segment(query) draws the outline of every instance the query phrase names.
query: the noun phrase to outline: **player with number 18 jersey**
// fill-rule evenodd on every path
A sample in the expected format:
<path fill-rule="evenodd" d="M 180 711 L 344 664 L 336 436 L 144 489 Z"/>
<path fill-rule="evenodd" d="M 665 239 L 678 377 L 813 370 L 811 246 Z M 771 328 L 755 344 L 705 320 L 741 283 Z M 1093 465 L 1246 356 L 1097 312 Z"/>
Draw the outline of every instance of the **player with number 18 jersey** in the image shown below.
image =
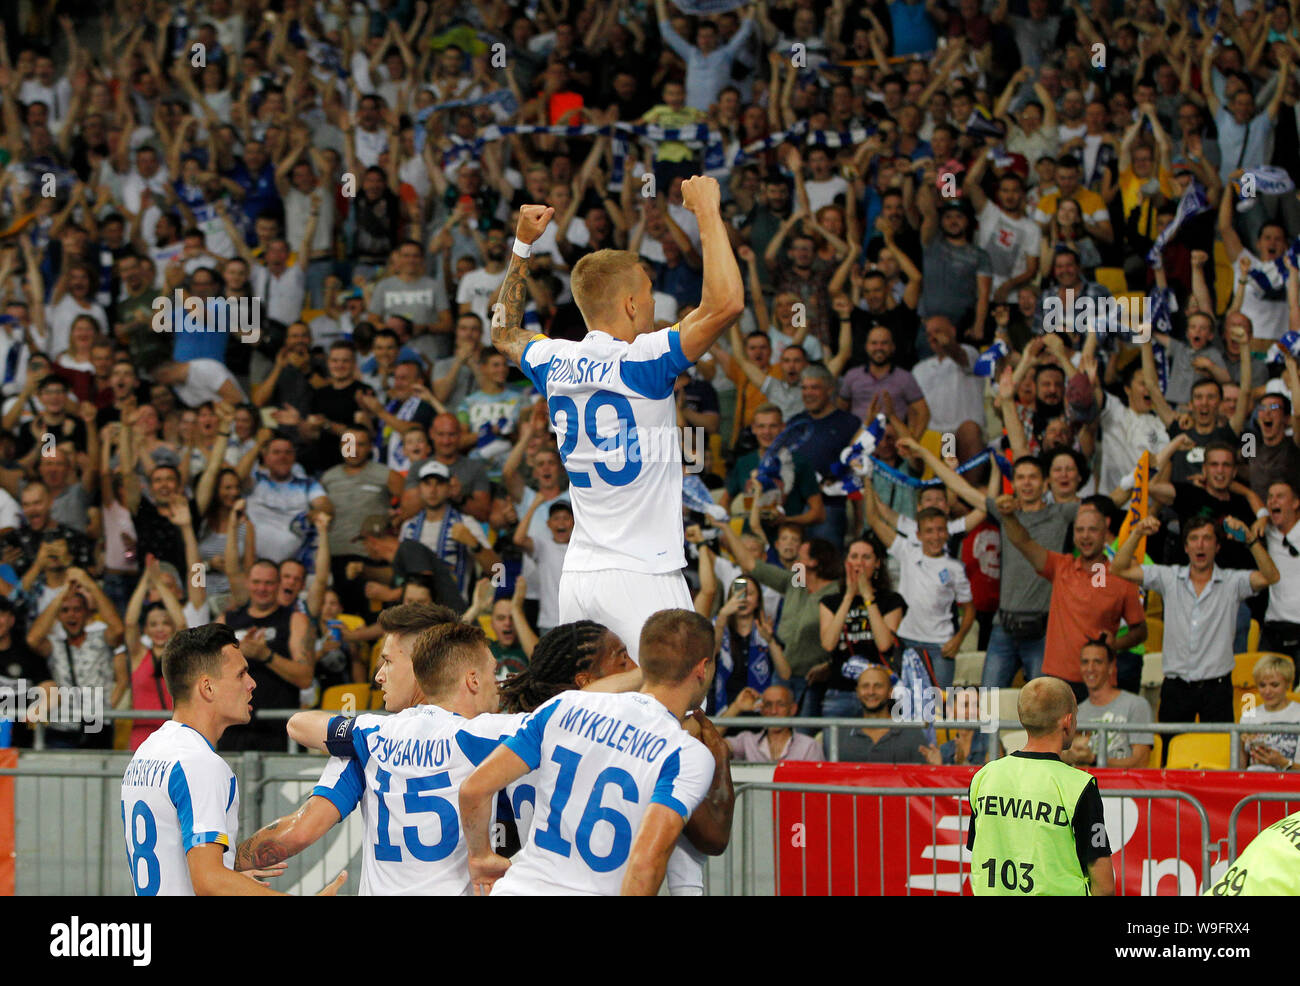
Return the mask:
<path fill-rule="evenodd" d="M 136 896 L 195 895 L 186 855 L 196 846 L 214 843 L 223 846 L 223 863 L 233 870 L 238 823 L 239 803 L 236 779 L 231 769 L 199 731 L 176 721 L 166 721 L 142 743 L 127 766 L 122 779 L 121 808 L 129 867 Z"/>

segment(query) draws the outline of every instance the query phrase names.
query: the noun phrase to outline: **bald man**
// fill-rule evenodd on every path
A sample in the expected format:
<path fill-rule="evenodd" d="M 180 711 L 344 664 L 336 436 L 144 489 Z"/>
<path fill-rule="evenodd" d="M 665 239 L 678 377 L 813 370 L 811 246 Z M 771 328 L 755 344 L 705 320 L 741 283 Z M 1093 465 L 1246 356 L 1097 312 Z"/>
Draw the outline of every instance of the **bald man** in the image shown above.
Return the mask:
<path fill-rule="evenodd" d="M 1114 896 L 1114 873 L 1099 789 L 1094 776 L 1063 763 L 1060 753 L 1072 745 L 1077 726 L 1077 703 L 1069 684 L 1057 678 L 1043 677 L 1032 680 L 1019 692 L 1018 716 L 1029 737 L 1024 749 L 985 766 L 972 778 L 969 797 L 972 814 L 966 845 L 972 854 L 970 879 L 975 896 Z"/>
<path fill-rule="evenodd" d="M 738 760 L 744 762 L 825 761 L 822 743 L 815 738 L 796 732 L 790 727 L 772 727 L 760 732 L 748 730 L 733 736 L 726 736 L 726 741 Z M 719 715 L 718 719 L 737 717 L 745 713 L 756 713 L 766 717 L 794 717 L 798 708 L 791 690 L 784 685 L 771 685 L 760 694 L 753 688 L 745 687 L 733 702 Z"/>

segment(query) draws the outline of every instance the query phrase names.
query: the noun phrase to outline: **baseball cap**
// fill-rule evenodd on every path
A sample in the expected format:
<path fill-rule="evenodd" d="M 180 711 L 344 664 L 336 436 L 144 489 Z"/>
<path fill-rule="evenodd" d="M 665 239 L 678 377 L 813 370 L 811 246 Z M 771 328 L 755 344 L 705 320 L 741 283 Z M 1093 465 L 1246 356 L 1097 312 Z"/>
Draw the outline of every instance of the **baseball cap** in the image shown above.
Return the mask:
<path fill-rule="evenodd" d="M 435 460 L 430 460 L 422 465 L 419 470 L 418 479 L 422 481 L 429 478 L 437 478 L 445 481 L 450 480 L 451 476 L 449 469 L 442 463 Z"/>
<path fill-rule="evenodd" d="M 373 514 L 366 517 L 362 522 L 358 533 L 352 540 L 356 542 L 364 540 L 367 536 L 379 537 L 387 535 L 392 532 L 388 516 L 383 514 Z"/>

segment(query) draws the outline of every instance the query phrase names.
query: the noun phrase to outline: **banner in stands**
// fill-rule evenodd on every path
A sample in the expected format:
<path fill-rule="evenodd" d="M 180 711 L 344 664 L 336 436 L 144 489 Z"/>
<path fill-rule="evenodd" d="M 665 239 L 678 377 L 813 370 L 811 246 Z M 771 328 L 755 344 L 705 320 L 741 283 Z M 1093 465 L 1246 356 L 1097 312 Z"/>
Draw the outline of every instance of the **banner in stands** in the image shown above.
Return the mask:
<path fill-rule="evenodd" d="M 782 792 L 774 797 L 777 895 L 970 895 L 969 855 L 964 846 L 971 805 L 962 797 L 841 796 Z M 1211 876 L 1216 879 L 1230 862 L 1226 857 L 1229 814 L 1242 799 L 1252 794 L 1295 792 L 1294 802 L 1262 802 L 1242 810 L 1238 824 L 1239 851 L 1263 828 L 1300 807 L 1300 779 L 1280 773 L 1135 769 L 1093 771 L 1099 779 L 1116 871 L 1117 893 L 1128 895 L 1193 895 L 1200 892 L 1203 863 L 1199 815 L 1190 804 L 1173 799 L 1107 796 L 1107 790 L 1180 791 L 1198 800 L 1208 814 Z M 789 763 L 777 766 L 774 780 L 779 783 L 883 787 L 967 788 L 975 768 L 902 765 Z"/>
<path fill-rule="evenodd" d="M 14 778 L 10 776 L 0 776 L 0 896 L 13 896 L 15 892 L 15 827 L 14 804 Z M 17 767 L 18 751 L 14 749 L 0 749 L 0 769 L 12 769 Z"/>

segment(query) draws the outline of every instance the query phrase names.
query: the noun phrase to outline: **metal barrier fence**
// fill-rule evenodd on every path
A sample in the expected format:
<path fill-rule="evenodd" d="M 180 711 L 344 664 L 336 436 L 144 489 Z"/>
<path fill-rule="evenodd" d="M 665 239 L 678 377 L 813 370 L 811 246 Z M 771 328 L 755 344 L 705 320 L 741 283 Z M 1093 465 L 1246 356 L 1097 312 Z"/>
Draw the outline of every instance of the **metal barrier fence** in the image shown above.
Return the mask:
<path fill-rule="evenodd" d="M 128 754 L 80 754 L 74 763 L 59 753 L 27 752 L 16 769 L 0 769 L 0 776 L 15 777 L 16 891 L 23 895 L 129 895 L 132 891 L 127 868 L 120 810 L 120 785 Z M 864 886 L 859 866 L 858 822 L 862 797 L 876 798 L 876 820 L 883 819 L 885 798 L 929 798 L 931 867 L 908 875 L 907 893 L 960 893 L 969 871 L 969 855 L 962 841 L 969 819 L 965 788 L 883 788 L 781 783 L 742 779 L 772 769 L 738 764 L 737 802 L 731 847 L 721 856 L 708 861 L 705 893 L 772 895 L 793 890 L 779 883 L 775 810 L 777 794 L 800 795 L 800 816 L 808 820 L 807 795 L 838 795 L 853 799 L 853 892 L 878 894 L 884 886 L 884 860 L 901 847 L 886 841 L 880 824 L 875 860 L 881 876 L 874 886 Z M 312 791 L 323 763 L 322 759 L 278 754 L 245 753 L 228 757 L 241 791 L 240 832 L 242 838 L 298 807 Z M 290 860 L 285 874 L 274 882 L 277 889 L 293 893 L 315 893 L 345 867 L 350 872 L 343 893 L 357 893 L 360 879 L 359 855 L 366 835 L 360 812 L 353 812 L 314 846 Z M 1188 804 L 1197 814 L 1202 888 L 1210 886 L 1209 817 L 1198 799 L 1181 791 L 1103 790 L 1103 801 L 1118 801 L 1119 815 L 1107 820 L 1125 828 L 1131 800 L 1171 800 Z M 1300 800 L 1300 795 L 1249 795 L 1234 808 L 1229 820 L 1230 859 L 1237 855 L 1238 816 L 1253 802 Z M 1143 852 L 1123 839 L 1116 857 L 1119 893 L 1128 892 L 1126 854 Z M 913 834 L 905 827 L 898 834 L 905 859 L 912 859 Z M 957 799 L 956 813 L 939 811 L 939 798 Z M 938 837 L 939 830 L 956 830 L 960 841 L 951 845 Z M 1182 845 L 1181 812 L 1175 810 L 1175 845 Z M 1144 838 L 1148 852 L 1152 841 L 1150 809 Z M 832 859 L 828 839 L 828 868 L 849 863 Z M 807 891 L 806 865 L 803 884 L 793 891 Z"/>
<path fill-rule="evenodd" d="M 1174 734 L 1189 733 L 1228 733 L 1234 736 L 1265 731 L 1272 733 L 1300 733 L 1300 723 L 1155 723 L 1098 722 L 1081 725 L 1080 731 L 1099 733 L 1097 767 L 1107 767 L 1109 734 L 1114 732 Z M 764 729 L 774 727 L 790 727 L 806 731 L 819 730 L 825 736 L 824 751 L 828 762 L 838 762 L 841 730 L 863 728 L 863 718 L 765 717 L 740 717 L 712 718 L 715 724 L 730 730 Z M 991 741 L 995 741 L 998 733 L 1024 729 L 1017 719 L 1000 719 L 983 723 L 976 720 L 939 719 L 927 723 L 890 719 L 891 724 L 901 727 L 919 729 L 925 726 L 951 730 L 979 730 L 983 724 Z M 104 720 L 138 719 L 163 720 L 171 719 L 171 713 L 164 710 L 104 710 Z M 261 720 L 288 720 L 298 709 L 269 709 L 257 712 Z M 1241 745 L 1231 741 L 1229 770 L 1241 770 Z M 36 724 L 33 749 L 44 749 L 44 727 Z M 286 754 L 304 753 L 286 735 Z M 370 714 L 389 714 L 383 710 L 356 710 Z"/>
<path fill-rule="evenodd" d="M 1254 804 L 1256 809 L 1255 822 L 1257 834 L 1268 826 L 1263 821 L 1262 802 L 1283 803 L 1282 815 L 1286 816 L 1292 813 L 1289 807 L 1290 802 L 1300 805 L 1300 793 L 1260 793 L 1245 797 L 1233 808 L 1229 816 L 1228 827 L 1228 859 L 1235 860 L 1239 854 L 1237 846 L 1239 815 L 1249 805 Z"/>
<path fill-rule="evenodd" d="M 966 788 L 867 787 L 769 782 L 752 782 L 736 785 L 736 806 L 739 834 L 734 821 L 732 844 L 720 860 L 723 895 L 732 896 L 739 881 L 741 896 L 754 896 L 761 879 L 764 885 L 756 893 L 775 896 L 791 890 L 781 886 L 781 873 L 775 857 L 777 846 L 774 819 L 777 794 L 800 794 L 800 818 L 808 822 L 807 794 L 852 797 L 853 896 L 886 894 L 885 854 L 897 853 L 899 846 L 885 843 L 884 811 L 886 798 L 929 799 L 930 834 L 925 855 L 932 861 L 929 872 L 907 872 L 907 896 L 915 889 L 930 889 L 927 895 L 960 894 L 969 873 L 970 854 L 964 842 L 970 816 Z M 1208 814 L 1198 799 L 1184 792 L 1119 789 L 1103 791 L 1103 801 L 1114 799 L 1120 807 L 1117 823 L 1123 829 L 1129 800 L 1166 800 L 1186 804 L 1197 813 L 1201 859 L 1201 890 L 1209 889 L 1211 869 Z M 878 886 L 863 888 L 858 840 L 859 802 L 863 798 L 876 798 L 878 845 L 877 860 Z M 1126 859 L 1130 850 L 1126 839 L 1116 855 L 1117 893 L 1124 895 L 1128 890 Z M 836 869 L 829 837 L 831 798 L 826 798 L 827 843 L 825 847 L 828 874 Z M 902 825 L 902 859 L 912 860 L 912 834 L 909 826 Z M 938 810 L 937 798 L 956 798 L 956 814 L 941 814 Z M 807 896 L 808 868 L 805 854 L 800 885 L 794 894 Z M 1175 845 L 1182 844 L 1181 811 L 1174 810 Z M 956 829 L 959 841 L 950 844 L 939 838 L 939 829 Z M 713 892 L 717 866 L 707 872 L 706 893 Z M 1152 844 L 1151 813 L 1148 809 L 1146 835 L 1148 853 Z M 772 864 L 771 886 L 766 885 L 767 862 Z M 761 801 L 755 792 L 767 792 L 772 796 Z M 958 863 L 956 872 L 939 863 Z"/>

